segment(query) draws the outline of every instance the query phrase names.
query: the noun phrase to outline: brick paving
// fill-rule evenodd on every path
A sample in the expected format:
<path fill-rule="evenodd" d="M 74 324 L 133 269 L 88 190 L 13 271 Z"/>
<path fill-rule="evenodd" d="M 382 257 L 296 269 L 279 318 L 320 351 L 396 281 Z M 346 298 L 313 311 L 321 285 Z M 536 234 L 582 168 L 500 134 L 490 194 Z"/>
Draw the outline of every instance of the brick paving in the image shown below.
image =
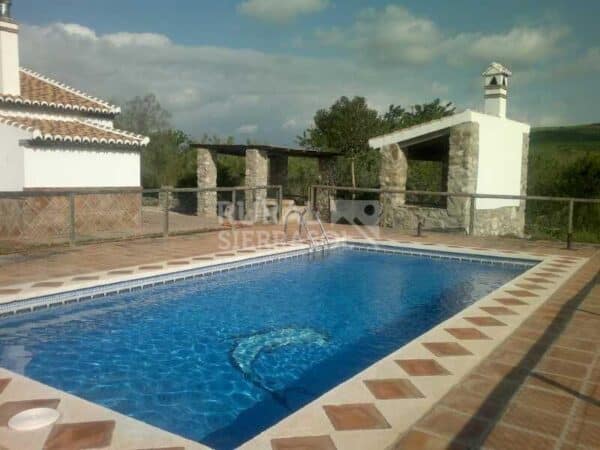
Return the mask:
<path fill-rule="evenodd" d="M 519 251 L 543 255 L 564 255 L 559 263 L 544 263 L 529 281 L 493 300 L 498 303 L 480 308 L 481 312 L 466 318 L 470 325 L 482 328 L 448 328 L 443 331 L 463 343 L 486 340 L 488 330 L 503 326 L 514 312 L 510 307 L 517 307 L 538 298 L 546 283 L 564 273 L 573 256 L 593 258 L 531 316 L 499 347 L 457 385 L 407 432 L 400 436 L 390 448 L 401 450 L 465 449 L 469 448 L 546 450 L 600 449 L 600 285 L 598 281 L 600 250 L 591 246 L 580 246 L 574 251 L 565 251 L 561 242 L 531 242 L 514 239 L 489 239 L 431 233 L 426 237 L 402 236 L 408 241 L 426 244 L 440 243 L 480 250 L 496 249 L 510 252 Z M 191 256 L 216 253 L 226 255 L 234 249 L 280 243 L 283 239 L 281 227 L 266 226 L 218 233 L 97 244 L 78 247 L 40 250 L 23 255 L 0 258 L 0 288 L 27 282 L 43 285 L 48 279 L 64 277 L 83 277 L 91 272 L 106 271 L 118 274 L 126 267 L 143 264 L 151 270 L 157 262 L 168 261 L 175 266 Z M 367 402 L 324 406 L 325 411 L 334 429 L 346 432 L 365 430 L 389 429 L 390 425 L 375 404 Z M 375 399 L 421 398 L 422 392 L 407 378 L 388 378 L 381 380 L 368 380 L 364 383 Z M 397 359 L 396 364 L 410 376 L 439 378 L 441 383 L 450 372 L 433 359 Z M 271 440 L 273 449 L 332 449 L 336 446 L 328 435 L 318 435 Z M 471 353 L 457 342 L 435 341 L 423 343 L 423 347 L 434 356 L 445 358 L 468 358 Z M 93 432 L 81 432 L 82 445 L 100 447 L 111 438 L 112 423 L 106 422 L 86 423 Z M 46 448 L 60 448 L 77 430 L 57 428 L 48 438 Z M 358 236 L 354 227 L 330 227 L 330 232 Z M 376 230 L 381 237 L 399 239 L 403 237 L 396 232 Z"/>
<path fill-rule="evenodd" d="M 580 271 L 565 284 L 497 349 L 460 383 L 454 388 L 390 448 L 396 450 L 480 449 L 489 450 L 545 450 L 600 449 L 600 254 L 597 253 Z"/>

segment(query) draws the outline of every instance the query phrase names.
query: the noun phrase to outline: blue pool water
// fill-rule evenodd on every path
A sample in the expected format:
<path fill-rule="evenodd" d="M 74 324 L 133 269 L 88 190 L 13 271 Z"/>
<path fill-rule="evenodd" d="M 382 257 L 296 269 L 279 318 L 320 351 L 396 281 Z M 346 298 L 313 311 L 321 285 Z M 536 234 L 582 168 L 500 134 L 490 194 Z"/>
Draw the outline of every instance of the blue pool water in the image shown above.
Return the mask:
<path fill-rule="evenodd" d="M 233 448 L 274 423 L 523 272 L 526 267 L 489 264 L 359 251 L 343 247 L 318 256 L 306 256 L 214 275 L 205 278 L 158 287 L 0 321 L 0 365 L 7 368 L 167 430 L 221 449 Z"/>

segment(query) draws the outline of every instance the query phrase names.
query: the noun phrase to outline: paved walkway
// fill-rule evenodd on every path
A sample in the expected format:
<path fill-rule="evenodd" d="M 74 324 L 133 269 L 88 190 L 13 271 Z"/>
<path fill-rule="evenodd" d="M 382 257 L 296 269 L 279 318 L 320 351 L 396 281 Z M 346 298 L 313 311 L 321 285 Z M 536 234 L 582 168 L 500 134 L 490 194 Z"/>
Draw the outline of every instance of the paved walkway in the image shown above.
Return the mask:
<path fill-rule="evenodd" d="M 600 449 L 600 286 L 598 282 L 600 251 L 597 247 L 579 245 L 575 251 L 564 250 L 564 244 L 555 242 L 533 242 L 515 239 L 490 239 L 430 233 L 420 238 L 379 229 L 369 230 L 371 235 L 423 243 L 438 243 L 481 249 L 521 250 L 534 254 L 554 254 L 593 258 L 566 283 L 488 358 L 468 375 L 391 447 L 396 450 L 470 449 L 481 448 L 488 450 L 545 450 Z M 283 240 L 281 227 L 266 226 L 247 229 L 159 239 L 149 239 L 97 244 L 77 247 L 40 250 L 23 255 L 0 258 L 0 287 L 25 282 L 41 282 L 45 280 L 199 255 L 264 244 Z M 330 227 L 330 232 L 354 236 L 360 235 L 355 227 Z M 324 448 L 318 442 L 310 448 Z"/>
<path fill-rule="evenodd" d="M 510 337 L 427 414 L 409 431 L 398 440 L 392 448 L 396 450 L 480 449 L 491 450 L 547 450 L 600 449 L 600 285 L 599 281 L 600 255 L 596 254 L 587 264 L 541 307 Z"/>

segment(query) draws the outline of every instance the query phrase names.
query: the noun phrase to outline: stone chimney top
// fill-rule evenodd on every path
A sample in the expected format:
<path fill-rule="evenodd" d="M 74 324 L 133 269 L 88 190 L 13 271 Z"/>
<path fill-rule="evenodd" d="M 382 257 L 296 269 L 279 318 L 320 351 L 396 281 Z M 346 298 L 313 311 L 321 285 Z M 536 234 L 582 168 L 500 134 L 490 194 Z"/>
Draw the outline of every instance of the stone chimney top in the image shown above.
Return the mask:
<path fill-rule="evenodd" d="M 12 20 L 11 13 L 12 0 L 0 0 L 0 18 L 4 20 L 9 19 L 7 20 Z"/>
<path fill-rule="evenodd" d="M 499 117 L 505 118 L 507 109 L 507 98 L 509 78 L 512 76 L 512 72 L 501 64 L 497 62 L 492 62 L 486 70 L 481 74 L 484 78 L 485 100 L 485 113 Z"/>

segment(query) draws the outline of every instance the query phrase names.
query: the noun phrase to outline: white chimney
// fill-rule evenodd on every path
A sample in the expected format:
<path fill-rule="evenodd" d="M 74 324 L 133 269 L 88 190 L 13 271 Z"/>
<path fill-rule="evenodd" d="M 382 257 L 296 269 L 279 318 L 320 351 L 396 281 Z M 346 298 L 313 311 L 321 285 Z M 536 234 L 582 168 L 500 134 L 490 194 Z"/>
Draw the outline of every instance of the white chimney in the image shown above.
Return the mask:
<path fill-rule="evenodd" d="M 19 29 L 18 25 L 11 17 L 10 11 L 11 7 L 11 0 L 0 0 L 0 95 L 21 95 L 20 84 L 19 57 L 19 41 L 18 37 Z"/>
<path fill-rule="evenodd" d="M 487 114 L 505 118 L 507 110 L 507 97 L 509 78 L 512 74 L 507 68 L 496 62 L 492 62 L 482 75 L 484 78 L 485 100 L 484 112 Z"/>

